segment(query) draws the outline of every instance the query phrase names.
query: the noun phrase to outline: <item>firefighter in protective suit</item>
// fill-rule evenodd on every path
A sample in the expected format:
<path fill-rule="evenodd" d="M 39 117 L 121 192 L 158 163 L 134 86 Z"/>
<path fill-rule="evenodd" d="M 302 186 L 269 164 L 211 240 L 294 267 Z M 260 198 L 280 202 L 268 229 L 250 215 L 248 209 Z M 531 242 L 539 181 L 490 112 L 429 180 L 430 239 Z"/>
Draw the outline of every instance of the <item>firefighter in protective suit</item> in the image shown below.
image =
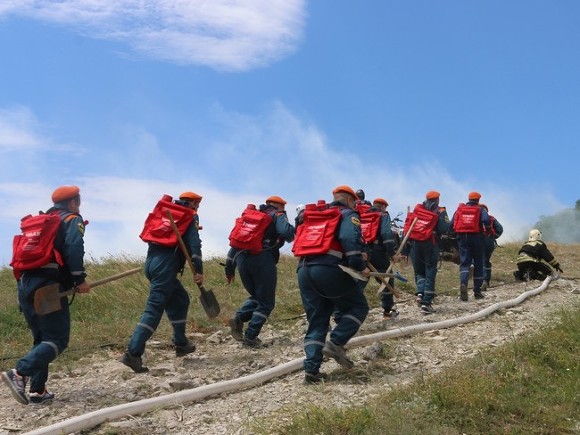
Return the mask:
<path fill-rule="evenodd" d="M 529 233 L 529 240 L 520 248 L 516 262 L 518 270 L 514 272 L 514 277 L 519 281 L 540 280 L 544 280 L 547 276 L 552 275 L 552 269 L 563 272 L 558 261 L 555 258 L 546 245 L 541 239 L 542 235 L 541 231 L 537 229 L 532 229 Z"/>

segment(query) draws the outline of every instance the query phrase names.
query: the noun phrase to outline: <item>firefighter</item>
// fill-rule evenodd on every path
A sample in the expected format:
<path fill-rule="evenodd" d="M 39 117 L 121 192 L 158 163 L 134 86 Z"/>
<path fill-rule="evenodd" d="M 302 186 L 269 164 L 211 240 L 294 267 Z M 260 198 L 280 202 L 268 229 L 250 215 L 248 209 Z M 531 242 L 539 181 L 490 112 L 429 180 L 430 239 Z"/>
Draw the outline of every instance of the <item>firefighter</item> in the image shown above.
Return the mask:
<path fill-rule="evenodd" d="M 409 235 L 409 242 L 404 248 L 402 253 L 410 256 L 414 271 L 416 290 L 415 289 L 416 301 L 425 316 L 434 312 L 433 301 L 436 296 L 435 286 L 437 271 L 437 264 L 439 259 L 440 237 L 448 231 L 449 220 L 445 207 L 439 207 L 440 193 L 433 190 L 426 193 L 426 199 L 421 203 L 417 204 L 413 210 L 407 217 L 405 221 L 405 233 Z M 411 223 L 415 222 L 411 229 Z"/>
<path fill-rule="evenodd" d="M 484 273 L 484 281 L 481 288 L 483 292 L 489 287 L 492 273 L 492 268 L 491 257 L 497 245 L 497 239 L 503 234 L 503 226 L 493 215 L 489 214 L 490 223 L 489 232 L 485 234 L 485 248 L 484 252 L 485 256 Z M 487 205 L 481 204 L 482 207 L 489 213 Z"/>
<path fill-rule="evenodd" d="M 460 203 L 451 220 L 450 227 L 453 233 L 457 235 L 460 263 L 460 300 L 464 301 L 468 301 L 468 293 L 467 286 L 469 278 L 471 265 L 473 264 L 473 290 L 475 299 L 483 299 L 482 287 L 484 280 L 485 248 L 485 233 L 490 232 L 490 222 L 488 212 L 478 203 L 481 197 L 480 193 L 473 191 L 468 194 L 468 200 L 465 204 Z"/>
<path fill-rule="evenodd" d="M 241 341 L 244 346 L 258 348 L 264 345 L 258 336 L 271 313 L 275 307 L 275 294 L 277 282 L 277 265 L 280 254 L 280 248 L 287 242 L 293 242 L 296 229 L 289 223 L 285 209 L 287 202 L 279 196 L 271 196 L 257 209 L 250 207 L 242 217 L 236 220 L 236 224 L 230 235 L 230 249 L 227 254 L 225 272 L 228 283 L 233 282 L 236 266 L 242 282 L 249 296 L 229 321 L 231 335 L 236 341 Z M 237 237 L 239 233 L 244 233 L 246 237 Z M 248 221 L 255 217 L 255 223 Z M 249 227 L 255 232 L 248 231 Z M 247 329 L 243 328 L 247 322 Z"/>
<path fill-rule="evenodd" d="M 369 263 L 373 265 L 378 272 L 386 272 L 391 263 L 391 258 L 395 253 L 395 242 L 391 226 L 391 217 L 387 210 L 388 204 L 387 200 L 380 198 L 375 198 L 371 210 L 376 210 L 380 216 L 379 225 L 376 231 L 376 235 L 372 241 L 368 245 L 369 259 Z M 386 286 L 380 295 L 381 306 L 383 310 L 383 319 L 395 319 L 400 314 L 395 307 L 394 299 L 392 291 Z M 387 283 L 393 288 L 395 284 L 394 279 L 390 278 Z M 376 278 L 377 282 L 382 283 L 381 278 Z"/>
<path fill-rule="evenodd" d="M 308 326 L 304 340 L 305 361 L 304 359 L 305 383 L 316 383 L 325 379 L 327 375 L 319 370 L 324 356 L 335 359 L 342 367 L 353 368 L 353 363 L 346 354 L 345 345 L 358 331 L 370 310 L 365 296 L 354 279 L 341 269 L 339 265 L 347 266 L 359 272 L 368 278 L 370 271 L 366 266 L 366 259 L 362 252 L 364 247 L 361 235 L 359 214 L 353 209 L 357 200 L 357 196 L 354 190 L 348 186 L 342 185 L 333 189 L 333 201 L 327 208 L 319 210 L 314 203 L 304 211 L 304 221 L 293 247 L 294 255 L 299 257 L 298 272 L 298 280 L 302 302 L 307 316 Z M 338 310 L 340 315 L 338 322 L 332 330 L 328 339 L 329 323 L 334 310 Z"/>
<path fill-rule="evenodd" d="M 182 238 L 196 271 L 194 281 L 199 285 L 203 284 L 203 266 L 199 228 L 199 217 L 197 213 L 202 196 L 194 192 L 184 192 L 172 203 L 168 198 L 167 205 L 160 201 L 154 211 L 146 221 L 141 238 L 149 244 L 145 264 L 145 274 L 150 283 L 150 290 L 144 311 L 130 338 L 126 352 L 122 356 L 120 361 L 137 373 L 147 372 L 148 368 L 143 365 L 142 357 L 148 340 L 153 335 L 165 312 L 173 330 L 172 340 L 176 357 L 182 357 L 195 351 L 197 346 L 186 338 L 186 323 L 190 300 L 189 295 L 177 277 L 184 269 L 186 258 L 177 244 L 177 239 L 171 227 L 167 225 L 167 217 L 162 213 L 169 208 L 177 217 L 176 223 L 180 231 Z M 149 227 L 166 229 L 164 233 L 154 237 L 150 236 Z"/>
<path fill-rule="evenodd" d="M 537 229 L 532 229 L 529 233 L 528 241 L 520 248 L 516 262 L 518 270 L 514 272 L 514 276 L 518 281 L 543 280 L 548 276 L 552 275 L 552 269 L 563 273 L 559 263 L 543 241 L 541 231 Z"/>
<path fill-rule="evenodd" d="M 54 242 L 47 246 L 49 261 L 32 269 L 28 269 L 24 266 L 22 271 L 16 271 L 19 279 L 17 284 L 19 305 L 33 335 L 33 347 L 26 355 L 17 361 L 16 367 L 2 374 L 3 381 L 7 384 L 16 400 L 22 404 L 51 402 L 55 395 L 46 389 L 50 363 L 68 347 L 71 327 L 71 322 L 68 299 L 63 296 L 60 310 L 48 314 L 40 315 L 35 312 L 33 302 L 35 293 L 39 288 L 53 284 L 58 284 L 62 292 L 74 287 L 78 293 L 89 293 L 91 286 L 86 280 L 84 264 L 84 240 L 85 222 L 79 213 L 81 202 L 80 189 L 76 186 L 62 186 L 53 191 L 51 198 L 54 204 L 44 215 L 58 215 L 60 223 L 57 227 Z M 20 262 L 24 254 L 15 249 L 13 263 Z M 26 394 L 26 384 L 30 381 L 29 397 Z"/>

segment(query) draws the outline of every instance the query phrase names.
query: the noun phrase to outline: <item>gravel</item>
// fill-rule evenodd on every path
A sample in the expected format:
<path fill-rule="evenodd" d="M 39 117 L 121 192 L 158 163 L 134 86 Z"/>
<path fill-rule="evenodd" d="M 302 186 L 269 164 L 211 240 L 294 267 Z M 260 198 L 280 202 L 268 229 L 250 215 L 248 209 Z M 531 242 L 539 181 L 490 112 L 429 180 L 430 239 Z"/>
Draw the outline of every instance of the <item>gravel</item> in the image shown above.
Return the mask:
<path fill-rule="evenodd" d="M 331 376 L 324 384 L 304 385 L 302 371 L 296 371 L 252 388 L 216 395 L 196 402 L 178 403 L 140 415 L 128 416 L 82 431 L 87 434 L 253 434 L 257 427 L 279 427 L 312 404 L 324 407 L 351 407 L 356 406 L 395 387 L 430 375 L 465 359 L 475 357 L 483 350 L 514 341 L 543 327 L 564 306 L 578 306 L 580 292 L 576 280 L 562 278 L 551 282 L 546 290 L 513 308 L 500 310 L 480 321 L 404 337 L 384 340 L 367 346 L 350 349 L 348 353 L 355 362 L 353 370 L 345 370 L 332 361 L 323 363 L 323 370 Z M 303 357 L 302 340 L 305 327 L 304 317 L 285 329 L 280 329 L 279 325 L 267 324 L 260 337 L 270 346 L 262 349 L 247 349 L 232 339 L 227 328 L 220 325 L 210 334 L 192 334 L 190 338 L 198 345 L 196 352 L 182 358 L 176 358 L 174 352 L 164 340 L 168 337 L 155 337 L 148 344 L 144 360 L 151 370 L 147 373 L 137 375 L 117 361 L 121 354 L 110 350 L 99 350 L 82 359 L 67 371 L 51 372 L 48 388 L 57 395 L 52 405 L 20 405 L 12 397 L 4 384 L 0 389 L 0 435 L 30 431 L 96 410 L 148 398 L 161 396 L 255 373 Z M 396 304 L 401 314 L 396 320 L 383 321 L 380 308 L 372 309 L 359 334 L 364 335 L 423 323 L 455 318 L 479 311 L 495 303 L 513 299 L 525 291 L 540 287 L 541 283 L 499 283 L 487 291 L 485 300 L 462 302 L 456 297 L 441 296 L 436 299 L 435 314 L 422 315 L 410 294 Z"/>

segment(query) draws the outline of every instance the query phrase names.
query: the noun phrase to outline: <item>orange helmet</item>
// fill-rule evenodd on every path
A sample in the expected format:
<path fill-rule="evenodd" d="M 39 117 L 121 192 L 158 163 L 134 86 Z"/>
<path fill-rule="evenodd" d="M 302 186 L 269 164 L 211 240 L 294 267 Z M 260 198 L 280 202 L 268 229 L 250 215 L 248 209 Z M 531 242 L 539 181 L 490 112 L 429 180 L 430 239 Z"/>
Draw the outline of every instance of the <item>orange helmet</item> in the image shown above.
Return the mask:
<path fill-rule="evenodd" d="M 352 196 L 355 201 L 359 198 L 358 197 L 355 192 L 352 188 L 346 185 L 341 185 L 339 186 L 338 186 L 332 191 L 333 195 L 339 192 L 344 192 Z"/>
<path fill-rule="evenodd" d="M 436 191 L 433 190 L 426 193 L 426 198 L 427 200 L 436 199 L 440 198 L 440 193 Z"/>
<path fill-rule="evenodd" d="M 202 196 L 196 193 L 189 191 L 181 194 L 180 193 L 179 200 L 196 201 L 200 201 L 202 200 Z"/>
<path fill-rule="evenodd" d="M 473 191 L 469 193 L 468 198 L 470 200 L 479 201 L 482 195 L 480 193 Z"/>
<path fill-rule="evenodd" d="M 68 200 L 74 198 L 80 194 L 80 190 L 79 187 L 72 185 L 74 186 L 61 186 L 54 190 L 51 197 L 53 203 L 57 203 Z"/>
<path fill-rule="evenodd" d="M 287 203 L 284 199 L 279 196 L 271 196 L 266 199 L 266 202 L 275 202 L 284 205 L 288 204 Z"/>

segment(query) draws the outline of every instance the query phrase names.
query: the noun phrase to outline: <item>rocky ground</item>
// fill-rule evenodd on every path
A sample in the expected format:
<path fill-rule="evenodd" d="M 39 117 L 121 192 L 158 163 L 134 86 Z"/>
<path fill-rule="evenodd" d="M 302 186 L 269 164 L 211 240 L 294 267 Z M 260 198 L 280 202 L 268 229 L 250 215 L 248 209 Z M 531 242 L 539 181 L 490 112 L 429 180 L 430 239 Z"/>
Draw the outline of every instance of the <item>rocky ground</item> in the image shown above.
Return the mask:
<path fill-rule="evenodd" d="M 345 370 L 332 361 L 325 362 L 322 369 L 330 375 L 329 381 L 319 385 L 303 385 L 303 372 L 296 371 L 256 387 L 218 395 L 199 401 L 177 404 L 140 415 L 128 416 L 82 432 L 94 434 L 116 433 L 123 434 L 252 434 L 260 418 L 267 418 L 269 422 L 282 423 L 311 403 L 323 406 L 353 406 L 394 387 L 433 373 L 466 358 L 472 358 L 482 350 L 508 342 L 543 327 L 558 310 L 565 306 L 578 306 L 580 293 L 577 280 L 562 278 L 551 282 L 545 291 L 528 299 L 516 307 L 502 310 L 479 321 L 449 328 L 393 339 L 387 339 L 377 344 L 353 348 L 349 352 L 356 364 L 353 370 Z M 68 418 L 112 406 L 198 387 L 255 373 L 302 357 L 302 337 L 305 326 L 304 318 L 297 318 L 291 328 L 282 330 L 277 324 L 268 324 L 261 337 L 269 346 L 263 349 L 247 349 L 232 339 L 226 327 L 210 335 L 199 334 L 191 337 L 199 345 L 196 352 L 183 358 L 176 359 L 172 350 L 163 343 L 150 341 L 144 358 L 151 371 L 144 374 L 135 374 L 117 361 L 119 353 L 107 350 L 99 351 L 84 359 L 68 371 L 51 373 L 50 388 L 58 396 L 52 405 L 20 405 L 14 400 L 5 386 L 0 387 L 0 435 L 25 432 L 62 421 Z M 487 291 L 486 299 L 461 303 L 457 297 L 441 296 L 437 298 L 436 313 L 426 316 L 420 314 L 412 296 L 406 295 L 398 303 L 400 315 L 397 320 L 384 321 L 378 307 L 372 310 L 361 331 L 361 335 L 428 322 L 454 318 L 479 311 L 498 302 L 512 299 L 526 291 L 539 287 L 541 282 L 529 283 L 498 283 Z"/>

